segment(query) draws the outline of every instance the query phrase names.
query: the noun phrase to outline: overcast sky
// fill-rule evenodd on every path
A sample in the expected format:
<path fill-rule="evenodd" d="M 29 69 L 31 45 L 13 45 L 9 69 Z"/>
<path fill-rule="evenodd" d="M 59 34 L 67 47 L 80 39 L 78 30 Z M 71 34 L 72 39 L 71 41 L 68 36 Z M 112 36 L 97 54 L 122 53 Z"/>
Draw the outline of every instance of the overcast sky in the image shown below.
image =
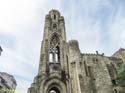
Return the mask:
<path fill-rule="evenodd" d="M 125 48 L 125 0 L 0 0 L 0 45 L 2 46 L 3 50 L 2 54 L 0 57 L 0 71 L 9 73 L 10 74 L 14 75 L 18 85 L 17 87 L 18 91 L 18 92 L 15 93 L 27 93 L 27 88 L 29 87 L 33 80 L 34 76 L 36 76 L 38 71 L 39 58 L 41 41 L 43 36 L 44 19 L 46 14 L 52 9 L 56 9 L 60 11 L 61 15 L 63 15 L 65 19 L 66 30 L 67 36 L 67 41 L 72 39 L 76 39 L 79 41 L 79 45 L 82 53 L 93 53 L 97 50 L 101 53 L 105 52 L 105 55 L 110 56 L 116 51 L 120 48 Z"/>

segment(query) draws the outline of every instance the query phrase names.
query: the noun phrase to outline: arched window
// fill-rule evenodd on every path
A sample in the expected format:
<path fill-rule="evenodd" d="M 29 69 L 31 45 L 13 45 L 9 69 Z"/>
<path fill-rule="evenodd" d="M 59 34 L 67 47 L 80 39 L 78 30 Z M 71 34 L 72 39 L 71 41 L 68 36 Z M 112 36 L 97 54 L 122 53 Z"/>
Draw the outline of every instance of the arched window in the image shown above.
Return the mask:
<path fill-rule="evenodd" d="M 57 25 L 55 24 L 53 24 L 53 29 L 56 30 L 57 29 Z"/>
<path fill-rule="evenodd" d="M 60 59 L 60 52 L 59 43 L 59 39 L 57 35 L 54 35 L 51 39 L 50 44 L 49 57 L 49 62 L 54 63 L 59 63 Z"/>

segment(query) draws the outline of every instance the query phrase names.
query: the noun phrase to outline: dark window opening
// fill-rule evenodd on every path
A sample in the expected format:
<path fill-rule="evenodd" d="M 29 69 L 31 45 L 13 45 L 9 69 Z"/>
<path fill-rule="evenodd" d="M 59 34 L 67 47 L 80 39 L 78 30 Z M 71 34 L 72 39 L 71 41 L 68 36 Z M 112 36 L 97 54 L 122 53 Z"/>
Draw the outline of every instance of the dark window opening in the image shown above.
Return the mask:
<path fill-rule="evenodd" d="M 96 62 L 98 62 L 98 59 L 96 59 Z"/>
<path fill-rule="evenodd" d="M 116 89 L 114 89 L 114 93 L 118 93 Z"/>
<path fill-rule="evenodd" d="M 0 90 L 1 89 L 4 87 L 0 86 Z"/>
<path fill-rule="evenodd" d="M 57 25 L 55 23 L 53 26 L 54 31 L 55 30 L 57 29 Z"/>
<path fill-rule="evenodd" d="M 48 76 L 50 69 L 49 71 L 49 66 L 46 62 L 46 72 Z"/>
<path fill-rule="evenodd" d="M 116 80 L 113 79 L 112 82 L 113 85 L 116 85 Z"/>
<path fill-rule="evenodd" d="M 54 13 L 54 20 L 56 20 L 56 15 Z"/>

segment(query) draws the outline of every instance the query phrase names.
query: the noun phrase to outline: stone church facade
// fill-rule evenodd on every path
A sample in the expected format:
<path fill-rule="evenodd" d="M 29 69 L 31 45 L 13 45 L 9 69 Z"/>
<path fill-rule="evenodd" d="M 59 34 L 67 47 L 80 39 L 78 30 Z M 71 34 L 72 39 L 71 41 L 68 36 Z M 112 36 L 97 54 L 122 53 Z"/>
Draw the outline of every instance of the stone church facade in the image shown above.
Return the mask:
<path fill-rule="evenodd" d="M 119 58 L 111 56 L 112 57 L 108 57 L 103 54 L 99 54 L 97 50 L 95 54 L 85 54 L 80 52 L 78 41 L 76 40 L 72 40 L 68 42 L 67 43 L 66 37 L 65 24 L 64 17 L 60 15 L 60 13 L 56 10 L 51 10 L 46 16 L 45 18 L 44 33 L 42 42 L 41 47 L 39 69 L 38 75 L 35 77 L 33 82 L 28 90 L 28 93 L 119 93 L 117 89 L 115 89 L 116 81 L 115 82 L 116 77 L 116 73 L 115 69 L 119 66 L 118 65 L 123 63 L 123 60 Z"/>

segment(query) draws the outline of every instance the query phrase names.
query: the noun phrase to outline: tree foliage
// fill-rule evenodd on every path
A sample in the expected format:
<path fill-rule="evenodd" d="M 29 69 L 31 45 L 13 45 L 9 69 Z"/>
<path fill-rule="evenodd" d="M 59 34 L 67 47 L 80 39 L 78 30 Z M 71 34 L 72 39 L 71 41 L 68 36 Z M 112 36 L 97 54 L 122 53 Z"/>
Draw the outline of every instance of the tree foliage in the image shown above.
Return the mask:
<path fill-rule="evenodd" d="M 117 70 L 117 81 L 118 85 L 123 86 L 125 86 L 125 65 L 121 65 Z"/>

